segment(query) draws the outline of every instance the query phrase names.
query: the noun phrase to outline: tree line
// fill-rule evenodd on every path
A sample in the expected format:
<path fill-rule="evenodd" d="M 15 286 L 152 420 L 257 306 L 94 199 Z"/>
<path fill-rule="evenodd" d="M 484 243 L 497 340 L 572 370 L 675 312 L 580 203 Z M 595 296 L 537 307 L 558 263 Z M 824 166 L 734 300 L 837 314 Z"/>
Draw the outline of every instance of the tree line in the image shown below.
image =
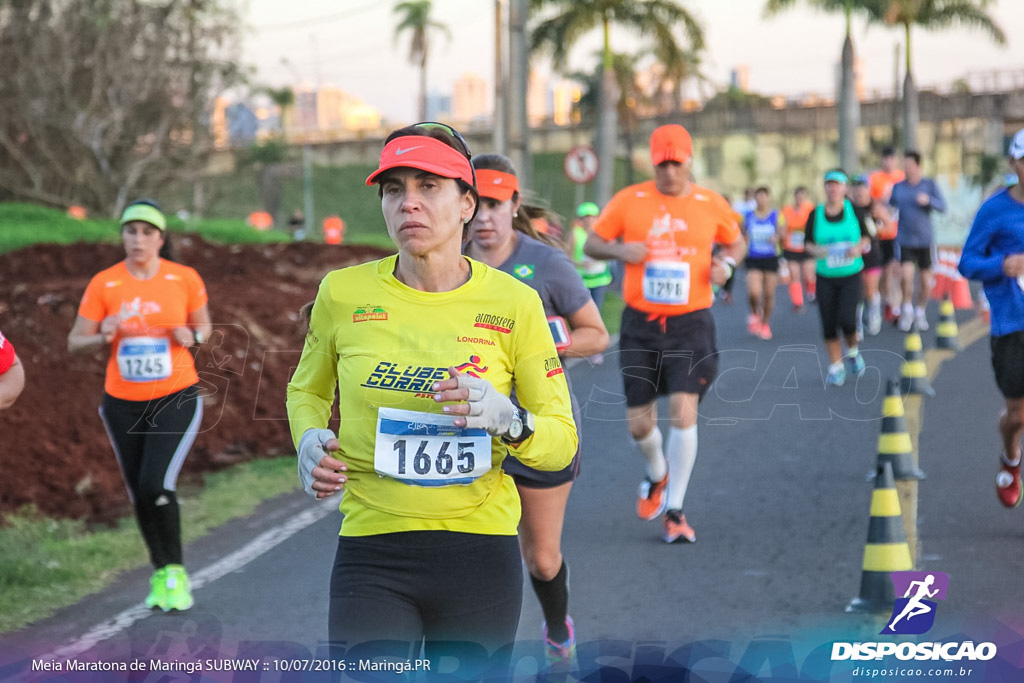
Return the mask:
<path fill-rule="evenodd" d="M 116 215 L 131 198 L 154 195 L 171 182 L 194 182 L 193 210 L 201 214 L 203 207 L 201 174 L 212 148 L 209 122 L 215 96 L 246 81 L 246 69 L 238 60 L 242 24 L 236 3 L 219 0 L 0 0 L 0 201 L 18 200 L 58 207 L 79 204 L 102 214 Z M 631 145 L 638 107 L 650 103 L 651 93 L 638 87 L 636 72 L 642 58 L 659 63 L 661 79 L 654 94 L 666 110 L 681 108 L 683 81 L 708 82 L 700 68 L 709 48 L 690 0 L 529 0 L 530 54 L 550 57 L 557 70 L 586 84 L 582 105 L 597 116 L 597 146 L 606 177 L 599 176 L 599 198 L 607 199 L 612 191 L 610 174 L 617 135 Z M 914 146 L 916 133 L 916 93 L 912 77 L 911 28 L 942 29 L 959 26 L 980 28 L 998 43 L 1005 43 L 1005 35 L 988 11 L 994 0 L 764 0 L 766 17 L 802 5 L 843 14 L 846 22 L 838 121 L 841 164 L 856 168 L 855 132 L 859 122 L 858 104 L 853 93 L 851 23 L 854 17 L 903 30 L 905 38 L 903 145 Z M 447 27 L 435 19 L 431 0 L 406 0 L 394 3 L 396 42 L 407 34 L 409 60 L 419 70 L 419 109 L 425 119 L 426 77 L 432 34 L 451 35 Z M 584 35 L 601 30 L 604 39 L 592 73 L 570 71 L 567 55 Z M 643 48 L 630 54 L 612 50 L 610 27 L 621 26 L 641 37 Z M 287 107 L 291 100 L 282 94 L 272 99 Z"/>

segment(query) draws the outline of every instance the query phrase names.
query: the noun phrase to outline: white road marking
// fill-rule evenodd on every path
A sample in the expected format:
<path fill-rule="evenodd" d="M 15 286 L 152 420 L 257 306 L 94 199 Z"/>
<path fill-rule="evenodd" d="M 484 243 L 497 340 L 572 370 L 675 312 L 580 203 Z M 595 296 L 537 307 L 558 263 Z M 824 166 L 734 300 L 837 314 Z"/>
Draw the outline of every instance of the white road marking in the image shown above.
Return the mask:
<path fill-rule="evenodd" d="M 287 522 L 265 532 L 237 551 L 190 575 L 192 589 L 196 590 L 240 568 L 289 538 L 337 509 L 335 500 L 327 504 L 319 504 L 297 515 Z M 73 658 L 130 627 L 134 623 L 151 615 L 152 611 L 142 602 L 121 612 L 110 619 L 94 626 L 80 637 L 49 653 L 39 656 L 40 660 L 62 661 Z"/>

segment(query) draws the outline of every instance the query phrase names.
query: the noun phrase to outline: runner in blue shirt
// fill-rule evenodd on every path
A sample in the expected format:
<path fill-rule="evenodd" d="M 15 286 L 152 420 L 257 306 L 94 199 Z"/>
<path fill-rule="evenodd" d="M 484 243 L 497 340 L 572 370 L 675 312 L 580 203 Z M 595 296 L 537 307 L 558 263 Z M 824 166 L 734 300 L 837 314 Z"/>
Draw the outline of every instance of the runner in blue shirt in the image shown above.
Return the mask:
<path fill-rule="evenodd" d="M 745 262 L 747 273 L 746 282 L 750 312 L 748 316 L 748 332 L 765 340 L 773 339 L 769 322 L 773 310 L 778 279 L 780 246 L 785 223 L 780 212 L 770 207 L 770 195 L 768 187 L 760 187 L 755 190 L 755 209 L 745 215 L 743 224 L 744 234 L 748 241 L 749 249 Z"/>
<path fill-rule="evenodd" d="M 1005 399 L 1005 409 L 999 421 L 999 429 L 1004 446 L 996 481 L 997 495 L 1005 507 L 1016 507 L 1022 500 L 1021 461 L 1021 438 L 1024 433 L 1024 187 L 1017 184 L 1001 190 L 984 202 L 977 213 L 963 249 L 958 269 L 965 277 L 982 281 L 991 312 L 991 339 L 992 363 L 997 385 Z M 1014 136 L 1009 149 L 1009 164 L 1018 176 L 1024 177 L 1024 128 Z"/>

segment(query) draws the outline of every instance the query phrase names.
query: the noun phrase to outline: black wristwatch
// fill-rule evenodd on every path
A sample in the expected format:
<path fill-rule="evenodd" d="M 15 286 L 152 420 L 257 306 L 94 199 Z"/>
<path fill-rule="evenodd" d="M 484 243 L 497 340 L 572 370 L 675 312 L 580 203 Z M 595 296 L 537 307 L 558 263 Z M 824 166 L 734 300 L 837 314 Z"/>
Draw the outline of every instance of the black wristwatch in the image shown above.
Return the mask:
<path fill-rule="evenodd" d="M 502 442 L 509 445 L 520 443 L 530 437 L 535 432 L 534 417 L 524 408 L 516 406 L 514 410 L 512 421 L 506 433 L 500 437 Z"/>

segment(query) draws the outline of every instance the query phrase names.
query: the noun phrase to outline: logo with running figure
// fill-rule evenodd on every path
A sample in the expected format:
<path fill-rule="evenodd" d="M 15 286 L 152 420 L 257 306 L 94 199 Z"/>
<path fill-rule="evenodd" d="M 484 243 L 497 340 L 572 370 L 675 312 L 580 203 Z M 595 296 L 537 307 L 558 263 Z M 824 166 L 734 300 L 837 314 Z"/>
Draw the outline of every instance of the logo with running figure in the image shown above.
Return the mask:
<path fill-rule="evenodd" d="M 937 605 L 936 600 L 945 600 L 950 578 L 944 572 L 900 571 L 891 573 L 890 577 L 893 583 L 897 597 L 891 617 L 887 625 L 880 634 L 923 634 L 933 626 Z"/>
<path fill-rule="evenodd" d="M 487 372 L 489 368 L 485 365 L 480 365 L 483 361 L 480 356 L 475 354 L 470 356 L 469 361 L 458 365 L 454 366 L 457 371 L 475 377 L 480 377 Z"/>

